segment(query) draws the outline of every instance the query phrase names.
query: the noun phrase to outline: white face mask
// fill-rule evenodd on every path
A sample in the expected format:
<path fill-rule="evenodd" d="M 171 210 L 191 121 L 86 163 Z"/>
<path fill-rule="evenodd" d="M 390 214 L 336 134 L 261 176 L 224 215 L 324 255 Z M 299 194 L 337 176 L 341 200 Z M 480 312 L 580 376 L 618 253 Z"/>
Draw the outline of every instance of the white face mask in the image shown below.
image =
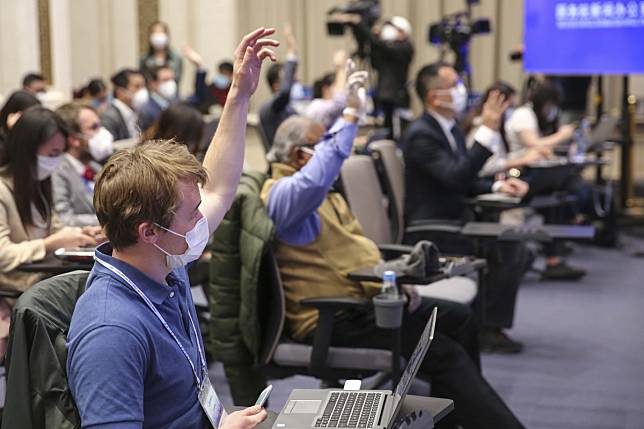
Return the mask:
<path fill-rule="evenodd" d="M 184 238 L 188 246 L 185 252 L 180 255 L 172 255 L 160 247 L 156 244 L 153 245 L 166 255 L 166 265 L 172 269 L 183 267 L 199 258 L 202 254 L 208 242 L 209 236 L 209 231 L 207 218 L 202 216 L 192 229 L 184 235 L 178 233 L 155 223 L 155 225 L 177 236 Z"/>
<path fill-rule="evenodd" d="M 40 181 L 44 180 L 52 175 L 57 169 L 62 159 L 62 155 L 52 157 L 40 155 L 37 155 L 37 170 L 38 180 Z"/>
<path fill-rule="evenodd" d="M 109 131 L 105 128 L 101 127 L 97 133 L 88 141 L 89 147 L 89 151 L 92 157 L 97 161 L 101 162 L 108 158 L 114 151 L 113 141 L 114 141 L 113 137 Z"/>
<path fill-rule="evenodd" d="M 150 43 L 154 49 L 161 49 L 165 48 L 168 44 L 168 35 L 162 32 L 155 32 L 150 35 Z"/>
<path fill-rule="evenodd" d="M 172 100 L 176 98 L 177 90 L 177 86 L 176 81 L 172 80 L 167 80 L 159 85 L 158 91 L 160 95 L 164 98 L 168 100 Z"/>
<path fill-rule="evenodd" d="M 457 85 L 449 90 L 452 100 L 450 107 L 456 114 L 460 114 L 466 111 L 467 105 L 467 90 L 465 86 L 461 81 Z"/>
<path fill-rule="evenodd" d="M 132 98 L 132 104 L 135 110 L 139 111 L 140 110 L 141 110 L 144 105 L 148 103 L 149 99 L 149 94 L 147 89 L 145 88 L 141 88 L 135 92 Z"/>
<path fill-rule="evenodd" d="M 41 104 L 45 104 L 45 103 L 47 100 L 47 95 L 46 91 L 38 91 L 35 95 L 38 100 Z"/>

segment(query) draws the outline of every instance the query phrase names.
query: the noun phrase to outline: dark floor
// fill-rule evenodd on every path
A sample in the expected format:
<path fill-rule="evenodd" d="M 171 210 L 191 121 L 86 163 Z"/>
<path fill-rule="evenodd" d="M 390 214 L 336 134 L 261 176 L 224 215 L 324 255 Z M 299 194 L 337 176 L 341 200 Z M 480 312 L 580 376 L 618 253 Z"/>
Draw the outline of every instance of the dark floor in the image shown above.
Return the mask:
<path fill-rule="evenodd" d="M 636 251 L 644 249 L 644 241 L 625 238 L 621 249 L 603 249 L 587 246 L 577 246 L 569 261 L 588 270 L 588 276 L 578 283 L 540 282 L 535 275 L 528 274 L 520 293 L 515 326 L 511 335 L 527 346 L 521 355 L 510 356 L 484 355 L 484 373 L 526 426 L 531 429 L 613 429 L 644 429 L 644 259 L 632 257 Z M 304 376 L 275 382 L 269 408 L 279 412 L 292 388 L 314 388 L 318 386 L 316 380 Z M 211 369 L 211 377 L 223 401 L 228 405 L 231 401 L 221 367 L 215 363 Z M 413 389 L 417 394 L 427 394 L 427 385 L 416 383 Z"/>

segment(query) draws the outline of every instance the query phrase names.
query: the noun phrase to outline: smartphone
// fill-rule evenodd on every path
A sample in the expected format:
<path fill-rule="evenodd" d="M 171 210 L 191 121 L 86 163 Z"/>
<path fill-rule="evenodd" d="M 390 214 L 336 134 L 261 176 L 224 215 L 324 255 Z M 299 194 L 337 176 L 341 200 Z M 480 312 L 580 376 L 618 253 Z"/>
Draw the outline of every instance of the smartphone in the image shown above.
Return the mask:
<path fill-rule="evenodd" d="M 272 385 L 268 385 L 260 394 L 255 404 L 256 405 L 260 405 L 258 406 L 264 407 L 272 391 L 273 386 Z"/>

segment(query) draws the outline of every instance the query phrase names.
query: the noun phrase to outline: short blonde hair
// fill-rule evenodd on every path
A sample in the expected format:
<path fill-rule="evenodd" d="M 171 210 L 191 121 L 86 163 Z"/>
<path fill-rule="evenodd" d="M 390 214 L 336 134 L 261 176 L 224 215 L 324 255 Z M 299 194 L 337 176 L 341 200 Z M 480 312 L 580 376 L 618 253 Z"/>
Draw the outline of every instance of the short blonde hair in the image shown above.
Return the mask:
<path fill-rule="evenodd" d="M 177 185 L 179 180 L 189 180 L 204 186 L 208 179 L 207 172 L 185 146 L 172 140 L 152 140 L 133 148 L 117 152 L 107 162 L 97 177 L 94 193 L 94 205 L 99 222 L 113 247 L 119 250 L 137 242 L 138 235 L 137 228 L 143 222 L 157 223 L 165 227 L 169 227 L 181 197 Z"/>

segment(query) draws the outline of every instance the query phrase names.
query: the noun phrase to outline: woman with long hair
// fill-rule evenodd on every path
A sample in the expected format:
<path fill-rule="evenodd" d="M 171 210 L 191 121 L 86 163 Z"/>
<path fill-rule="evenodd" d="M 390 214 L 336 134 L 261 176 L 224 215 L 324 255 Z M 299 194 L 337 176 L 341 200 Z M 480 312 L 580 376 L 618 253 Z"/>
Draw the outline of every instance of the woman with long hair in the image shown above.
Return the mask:
<path fill-rule="evenodd" d="M 570 124 L 559 125 L 559 118 L 561 98 L 559 91 L 552 83 L 546 81 L 538 83 L 530 92 L 529 102 L 515 110 L 505 123 L 505 133 L 512 152 L 528 148 L 552 148 L 571 139 L 574 135 L 575 127 Z"/>
<path fill-rule="evenodd" d="M 96 245 L 95 236 L 100 230 L 96 228 L 70 228 L 62 226 L 53 210 L 51 175 L 57 168 L 65 148 L 67 132 L 62 121 L 54 112 L 42 107 L 35 107 L 25 111 L 9 133 L 4 157 L 0 166 L 0 287 L 10 287 L 22 290 L 26 289 L 39 279 L 38 275 L 23 273 L 17 270 L 20 264 L 42 260 L 49 252 L 62 247 L 75 247 Z"/>
<path fill-rule="evenodd" d="M 0 110 L 0 149 L 6 140 L 9 131 L 17 121 L 25 110 L 30 107 L 41 104 L 39 100 L 32 94 L 23 90 L 19 90 L 10 95 Z"/>
<path fill-rule="evenodd" d="M 194 155 L 198 157 L 202 157 L 206 147 L 202 148 L 200 147 L 204 131 L 205 123 L 201 114 L 196 108 L 184 103 L 173 103 L 164 111 L 156 122 L 144 133 L 143 140 L 174 140 L 187 146 L 189 151 Z"/>
<path fill-rule="evenodd" d="M 4 156 L 0 164 L 0 288 L 25 290 L 42 278 L 42 274 L 21 272 L 18 268 L 21 264 L 42 260 L 51 251 L 63 247 L 91 246 L 96 244 L 95 236 L 99 233 L 99 228 L 68 228 L 61 225 L 52 209 L 52 189 L 50 176 L 57 167 L 65 147 L 67 132 L 60 118 L 53 112 L 43 107 L 37 106 L 26 110 L 12 127 L 8 135 Z M 0 300 L 0 356 L 4 356 L 10 321 L 10 306 L 5 300 Z"/>
<path fill-rule="evenodd" d="M 154 70 L 162 66 L 166 66 L 172 68 L 174 72 L 177 85 L 180 83 L 182 72 L 182 57 L 170 46 L 170 32 L 167 24 L 158 20 L 148 27 L 148 49 L 140 60 L 140 69 L 148 82 L 154 79 Z"/>
<path fill-rule="evenodd" d="M 550 153 L 550 149 L 546 148 L 530 148 L 526 150 L 512 151 L 507 141 L 504 126 L 505 123 L 512 114 L 513 107 L 516 103 L 516 91 L 512 86 L 505 82 L 501 81 L 497 81 L 490 86 L 485 92 L 481 98 L 480 103 L 473 109 L 465 120 L 464 127 L 467 137 L 468 146 L 474 144 L 474 135 L 481 123 L 481 113 L 484 105 L 493 91 L 497 91 L 502 95 L 510 102 L 509 106 L 502 116 L 499 131 L 501 138 L 501 144 L 496 146 L 496 150 L 488 160 L 479 173 L 480 176 L 492 176 L 498 173 L 502 173 L 514 168 L 520 168 L 539 160 L 547 158 Z"/>

